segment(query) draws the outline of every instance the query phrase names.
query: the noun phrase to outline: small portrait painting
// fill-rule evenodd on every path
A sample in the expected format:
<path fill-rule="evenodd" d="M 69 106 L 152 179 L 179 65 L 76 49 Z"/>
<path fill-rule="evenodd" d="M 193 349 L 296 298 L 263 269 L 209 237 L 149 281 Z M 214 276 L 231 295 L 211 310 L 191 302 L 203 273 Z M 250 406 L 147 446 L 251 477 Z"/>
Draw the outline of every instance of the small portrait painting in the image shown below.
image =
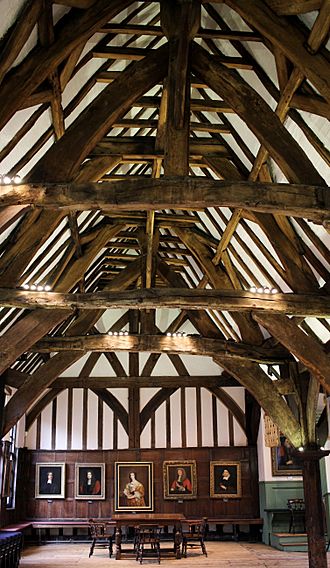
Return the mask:
<path fill-rule="evenodd" d="M 280 435 L 280 442 L 278 446 L 271 448 L 272 462 L 272 475 L 275 476 L 301 476 L 302 474 L 301 464 L 295 452 L 293 447 L 288 440 L 284 435 Z"/>
<path fill-rule="evenodd" d="M 35 498 L 46 498 L 50 499 L 57 498 L 65 498 L 65 463 L 37 463 L 36 466 L 35 493 Z"/>
<path fill-rule="evenodd" d="M 241 498 L 241 466 L 240 462 L 228 461 L 212 461 L 210 464 L 210 496 L 214 498 Z"/>
<path fill-rule="evenodd" d="M 94 463 L 92 464 L 76 464 L 75 469 L 75 499 L 105 499 L 105 463 L 100 464 Z"/>
<path fill-rule="evenodd" d="M 153 511 L 153 464 L 150 462 L 117 462 L 115 465 L 115 511 Z"/>
<path fill-rule="evenodd" d="M 183 499 L 195 499 L 197 496 L 197 485 L 196 464 L 195 460 L 190 461 L 186 460 L 184 461 L 167 461 L 163 462 L 163 481 L 164 499 L 180 500 Z"/>

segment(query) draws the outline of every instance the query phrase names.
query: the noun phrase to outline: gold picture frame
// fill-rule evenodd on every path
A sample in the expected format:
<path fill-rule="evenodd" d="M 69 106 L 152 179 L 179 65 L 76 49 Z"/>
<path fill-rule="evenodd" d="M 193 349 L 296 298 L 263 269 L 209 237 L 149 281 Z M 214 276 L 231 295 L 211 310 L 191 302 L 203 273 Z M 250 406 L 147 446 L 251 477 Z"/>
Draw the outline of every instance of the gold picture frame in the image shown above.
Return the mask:
<path fill-rule="evenodd" d="M 280 445 L 271 448 L 272 470 L 272 476 L 302 476 L 302 472 L 301 463 L 299 463 L 299 459 L 294 451 L 294 449 L 285 436 L 281 435 L 280 438 Z"/>
<path fill-rule="evenodd" d="M 115 462 L 115 512 L 128 511 L 140 512 L 147 511 L 152 512 L 154 507 L 153 476 L 153 462 Z"/>
<path fill-rule="evenodd" d="M 164 499 L 173 500 L 178 500 L 197 499 L 197 477 L 196 460 L 182 460 L 180 461 L 163 461 L 163 489 Z"/>
<path fill-rule="evenodd" d="M 239 461 L 230 461 L 223 460 L 219 461 L 210 461 L 210 497 L 213 498 L 224 499 L 241 498 L 242 494 L 241 481 L 241 465 Z"/>
<path fill-rule="evenodd" d="M 105 463 L 75 463 L 75 499 L 96 500 L 105 499 Z"/>
<path fill-rule="evenodd" d="M 35 490 L 35 498 L 58 499 L 65 499 L 65 463 L 36 463 Z"/>

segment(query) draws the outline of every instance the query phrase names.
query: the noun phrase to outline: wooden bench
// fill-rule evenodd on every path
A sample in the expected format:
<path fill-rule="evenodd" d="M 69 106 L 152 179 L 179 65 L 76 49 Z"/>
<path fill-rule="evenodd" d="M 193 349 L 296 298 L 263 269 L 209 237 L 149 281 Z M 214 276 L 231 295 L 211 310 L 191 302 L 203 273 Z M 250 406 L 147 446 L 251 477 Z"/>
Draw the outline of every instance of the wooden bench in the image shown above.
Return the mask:
<path fill-rule="evenodd" d="M 224 536 L 223 529 L 224 525 L 228 525 L 232 527 L 232 531 L 230 534 L 233 539 L 237 541 L 239 538 L 239 526 L 249 526 L 249 542 L 257 542 L 260 530 L 263 524 L 263 518 L 245 518 L 207 517 L 207 525 L 214 524 L 216 525 L 217 534 L 220 536 Z"/>
<path fill-rule="evenodd" d="M 23 532 L 27 529 L 32 527 L 32 521 L 24 521 L 22 522 L 18 522 L 14 524 L 8 525 L 1 528 L 0 530 L 6 532 Z"/>
<path fill-rule="evenodd" d="M 57 529 L 59 539 L 64 537 L 64 529 L 69 528 L 73 529 L 72 536 L 77 536 L 78 529 L 85 528 L 83 529 L 88 529 L 89 525 L 88 520 L 80 519 L 58 519 L 52 520 L 46 519 L 42 519 L 38 520 L 32 520 L 31 525 L 32 529 L 37 533 L 37 540 L 40 545 L 50 539 L 50 531 L 53 529 Z"/>

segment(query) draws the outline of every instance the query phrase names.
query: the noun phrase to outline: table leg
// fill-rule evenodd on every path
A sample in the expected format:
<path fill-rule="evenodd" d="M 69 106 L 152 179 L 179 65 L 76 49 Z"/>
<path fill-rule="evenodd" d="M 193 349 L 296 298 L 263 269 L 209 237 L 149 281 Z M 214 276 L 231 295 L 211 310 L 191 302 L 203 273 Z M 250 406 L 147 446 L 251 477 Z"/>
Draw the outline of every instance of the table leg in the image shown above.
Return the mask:
<path fill-rule="evenodd" d="M 180 559 L 181 557 L 181 533 L 179 529 L 175 529 L 174 541 L 175 555 L 176 559 Z"/>
<path fill-rule="evenodd" d="M 119 526 L 116 527 L 115 536 L 116 554 L 115 553 L 116 560 L 120 560 L 121 556 L 121 540 L 122 534 L 121 527 Z"/>

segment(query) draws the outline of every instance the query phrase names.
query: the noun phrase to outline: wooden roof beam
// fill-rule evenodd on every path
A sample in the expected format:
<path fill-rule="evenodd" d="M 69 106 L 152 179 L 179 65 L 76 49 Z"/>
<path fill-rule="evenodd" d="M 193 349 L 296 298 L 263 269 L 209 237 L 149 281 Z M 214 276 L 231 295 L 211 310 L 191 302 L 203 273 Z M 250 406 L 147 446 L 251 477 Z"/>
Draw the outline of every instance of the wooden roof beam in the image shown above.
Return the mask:
<path fill-rule="evenodd" d="M 161 209 L 192 210 L 225 206 L 267 213 L 280 214 L 311 219 L 319 223 L 330 220 L 329 188 L 304 184 L 287 184 L 220 181 L 211 179 L 194 177 L 164 177 L 159 179 L 131 180 L 105 183 L 63 184 L 34 184 L 6 185 L 0 186 L 0 207 L 27 204 L 50 209 L 59 208 L 63 213 L 72 210 L 92 210 L 99 209 L 113 213 L 129 211 L 148 211 Z"/>
<path fill-rule="evenodd" d="M 232 107 L 246 123 L 279 166 L 289 181 L 294 183 L 305 182 L 323 185 L 324 181 L 301 148 L 261 96 L 253 89 L 235 72 L 226 68 L 205 50 L 194 42 L 193 46 L 192 69 L 221 97 L 230 101 Z M 262 115 L 263 120 L 259 120 Z"/>
<path fill-rule="evenodd" d="M 154 51 L 142 61 L 132 63 L 114 82 L 109 85 L 84 109 L 80 115 L 68 129 L 63 137 L 56 144 L 52 146 L 40 160 L 34 169 L 29 179 L 35 181 L 39 181 L 49 179 L 49 172 L 52 171 L 52 179 L 61 182 L 72 179 L 77 172 L 81 164 L 98 142 L 107 134 L 113 123 L 125 114 L 131 107 L 134 101 L 155 84 L 165 75 L 168 52 L 168 47 L 165 45 Z M 52 166 L 57 163 L 56 172 Z"/>
<path fill-rule="evenodd" d="M 0 62 L 0 84 L 1 84 L 6 73 L 10 68 L 21 51 L 29 37 L 33 29 L 36 24 L 44 6 L 43 0 L 28 0 L 23 6 L 21 11 L 18 16 L 16 21 L 1 41 Z"/>
<path fill-rule="evenodd" d="M 106 351 L 151 352 L 171 354 L 185 354 L 214 357 L 220 355 L 225 358 L 246 359 L 260 363 L 279 364 L 289 360 L 287 353 L 282 347 L 266 348 L 240 343 L 230 342 L 214 339 L 190 336 L 182 337 L 174 337 L 154 335 L 137 335 L 119 336 L 105 334 L 96 336 L 76 336 L 50 337 L 42 339 L 29 348 L 29 351 L 42 353 L 66 351 L 78 351 L 82 352 L 93 351 Z"/>
<path fill-rule="evenodd" d="M 13 307 L 24 309 L 44 308 L 46 311 L 56 309 L 62 310 L 93 309 L 126 309 L 154 309 L 158 308 L 193 310 L 223 310 L 231 312 L 251 310 L 276 314 L 283 314 L 306 317 L 314 317 L 325 318 L 330 317 L 330 296 L 317 294 L 271 293 L 262 294 L 243 290 L 213 289 L 192 289 L 170 288 L 162 289 L 154 288 L 124 291 L 117 291 L 113 293 L 106 291 L 102 291 L 84 294 L 80 293 L 69 294 L 56 292 L 47 292 L 5 289 L 0 289 L 0 305 L 6 307 Z M 163 263 L 167 260 L 163 258 Z"/>
<path fill-rule="evenodd" d="M 289 19 L 277 15 L 261 0 L 254 0 L 253 11 L 245 0 L 226 0 L 224 1 L 254 28 L 268 39 L 272 44 L 277 45 L 294 65 L 300 69 L 303 74 L 307 77 L 325 99 L 330 103 L 330 80 L 326 58 L 320 53 L 311 55 L 305 46 L 306 38 L 302 32 L 296 27 L 291 24 Z"/>
<path fill-rule="evenodd" d="M 22 63 L 17 66 L 15 74 L 3 82 L 0 92 L 0 130 L 14 113 L 22 107 L 25 101 L 35 90 L 58 66 L 75 48 L 94 34 L 106 22 L 131 4 L 132 0 L 96 0 L 86 11 L 75 12 L 66 19 L 64 24 L 60 21 L 56 29 L 56 41 L 49 47 L 39 48 L 33 51 Z"/>

